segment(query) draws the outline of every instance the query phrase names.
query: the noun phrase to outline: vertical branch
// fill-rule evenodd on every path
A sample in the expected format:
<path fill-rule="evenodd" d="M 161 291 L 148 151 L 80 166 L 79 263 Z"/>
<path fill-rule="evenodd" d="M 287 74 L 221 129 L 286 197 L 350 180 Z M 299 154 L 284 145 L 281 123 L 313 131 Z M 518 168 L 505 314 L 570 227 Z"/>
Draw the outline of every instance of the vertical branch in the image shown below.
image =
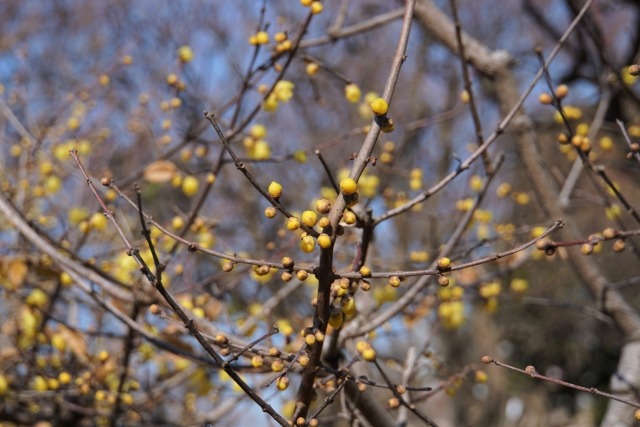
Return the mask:
<path fill-rule="evenodd" d="M 319 282 L 318 288 L 316 308 L 314 316 L 314 326 L 324 335 L 329 320 L 330 310 L 330 287 L 334 279 L 333 266 L 333 244 L 335 240 L 338 223 L 346 206 L 344 196 L 340 192 L 329 215 L 333 243 L 330 247 L 321 251 L 319 266 L 316 273 Z M 323 342 L 316 342 L 310 349 L 310 360 L 302 375 L 300 386 L 298 390 L 296 409 L 294 413 L 294 419 L 303 418 L 307 415 L 311 401 L 315 393 L 313 386 L 317 370 L 321 363 L 320 358 L 322 351 Z M 405 4 L 405 11 L 402 28 L 389 75 L 384 90 L 383 97 L 388 104 L 392 97 L 399 75 L 401 67 L 406 57 L 406 52 L 416 0 L 407 0 Z M 364 169 L 372 152 L 380 132 L 380 126 L 374 121 L 356 158 L 349 177 L 357 181 Z"/>
<path fill-rule="evenodd" d="M 116 427 L 118 424 L 118 419 L 121 411 L 122 399 L 122 395 L 128 375 L 129 365 L 130 367 L 132 353 L 135 347 L 134 343 L 136 335 L 136 331 L 131 327 L 125 339 L 122 366 L 122 371 L 119 378 L 118 383 L 117 393 L 115 397 L 115 401 L 111 418 L 111 427 Z M 136 320 L 140 312 L 141 308 L 140 304 L 134 303 L 131 315 L 131 319 Z"/>
<path fill-rule="evenodd" d="M 458 45 L 458 55 L 460 59 L 461 67 L 465 89 L 469 98 L 469 104 L 476 135 L 477 145 L 482 147 L 484 140 L 481 121 L 479 116 L 474 93 L 469 73 L 465 51 L 465 47 L 462 38 L 462 32 L 459 20 L 456 0 L 450 0 L 451 7 L 456 31 L 456 41 Z M 483 165 L 487 174 L 492 174 L 491 161 L 486 150 L 482 154 Z"/>

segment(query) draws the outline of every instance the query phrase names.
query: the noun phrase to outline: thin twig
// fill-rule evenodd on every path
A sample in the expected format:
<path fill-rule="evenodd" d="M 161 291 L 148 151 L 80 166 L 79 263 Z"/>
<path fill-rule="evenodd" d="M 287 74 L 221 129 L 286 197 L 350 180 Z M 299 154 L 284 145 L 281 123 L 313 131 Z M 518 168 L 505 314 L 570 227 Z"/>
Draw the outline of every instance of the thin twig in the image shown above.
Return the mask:
<path fill-rule="evenodd" d="M 271 330 L 256 339 L 248 344 L 238 351 L 234 353 L 230 359 L 228 359 L 226 363 L 231 363 L 237 360 L 246 352 L 251 349 L 258 344 L 276 334 L 280 332 L 277 325 L 273 325 Z"/>
<path fill-rule="evenodd" d="M 346 328 L 349 330 L 348 337 L 358 336 L 374 329 L 380 326 L 415 301 L 416 296 L 430 283 L 431 275 L 419 278 L 401 297 L 389 307 L 377 315 L 372 319 L 365 319 L 364 315 L 358 321 L 349 323 Z M 439 251 L 438 258 L 444 257 L 449 255 L 457 244 L 473 217 L 473 214 L 482 201 L 490 184 L 497 174 L 495 173 L 486 177 L 483 187 L 477 196 L 471 209 L 465 213 L 457 225 L 444 247 Z M 498 155 L 492 168 L 497 173 L 502 163 L 503 159 L 503 155 Z M 435 262 L 431 265 L 430 269 L 437 267 Z"/>
<path fill-rule="evenodd" d="M 329 167 L 321 153 L 320 150 L 316 150 L 315 153 L 318 159 L 321 163 L 326 173 L 327 177 L 328 177 L 333 188 L 336 193 L 340 193 L 340 189 Z"/>
<path fill-rule="evenodd" d="M 529 365 L 524 369 L 520 369 L 496 360 L 489 356 L 483 356 L 482 359 L 483 363 L 487 364 L 491 363 L 504 368 L 527 375 L 535 379 L 539 379 L 558 385 L 603 397 L 621 402 L 636 408 L 640 408 L 640 402 L 632 401 L 619 396 L 601 391 L 594 387 L 585 387 L 550 377 L 540 374 L 533 366 Z"/>
<path fill-rule="evenodd" d="M 344 27 L 338 31 L 332 31 L 327 35 L 312 39 L 307 39 L 300 44 L 300 48 L 303 49 L 309 48 L 331 43 L 338 39 L 345 38 L 357 35 L 367 31 L 379 28 L 403 16 L 404 12 L 404 8 L 399 8 L 358 23 L 348 27 Z"/>
<path fill-rule="evenodd" d="M 593 120 L 589 128 L 588 137 L 590 141 L 594 141 L 597 134 L 601 126 L 612 99 L 611 91 L 606 85 L 604 91 L 601 97 Z M 562 189 L 559 194 L 559 200 L 561 205 L 565 208 L 569 206 L 569 201 L 572 193 L 578 181 L 582 168 L 581 159 L 576 159 L 566 179 Z"/>
<path fill-rule="evenodd" d="M 458 45 L 458 55 L 460 59 L 461 67 L 465 89 L 469 97 L 469 104 L 476 135 L 477 145 L 482 146 L 484 138 L 483 137 L 482 126 L 477 107 L 465 55 L 465 47 L 462 38 L 461 26 L 459 21 L 456 0 L 450 0 L 451 7 L 456 30 L 456 38 Z M 491 166 L 491 161 L 487 151 L 483 151 L 482 156 L 485 171 L 488 175 L 492 173 Z"/>
<path fill-rule="evenodd" d="M 621 120 L 617 119 L 616 118 L 616 122 L 622 133 L 630 149 L 634 146 L 629 136 L 624 124 Z M 640 153 L 639 151 L 635 151 L 634 153 L 633 151 L 633 156 L 639 163 L 640 161 Z"/>
<path fill-rule="evenodd" d="M 436 423 L 429 417 L 422 413 L 416 409 L 415 405 L 408 403 L 399 392 L 394 384 L 390 380 L 376 359 L 374 359 L 373 362 L 375 366 L 383 378 L 387 385 L 389 389 L 402 406 L 406 408 L 423 421 L 427 425 L 433 427 L 438 427 Z"/>
<path fill-rule="evenodd" d="M 95 197 L 100 205 L 103 209 L 105 214 L 116 228 L 124 243 L 127 248 L 128 254 L 134 257 L 141 267 L 142 273 L 156 289 L 178 317 L 182 320 L 183 324 L 196 339 L 201 346 L 244 392 L 278 423 L 284 427 L 289 427 L 287 421 L 279 414 L 252 389 L 240 376 L 215 350 L 199 330 L 192 319 L 191 319 L 166 289 L 159 278 L 152 273 L 140 255 L 138 250 L 133 247 L 126 236 L 125 236 L 113 215 L 95 189 L 91 180 L 85 170 L 77 154 L 77 150 L 73 149 L 70 153 L 78 165 Z"/>
<path fill-rule="evenodd" d="M 241 171 L 246 178 L 259 193 L 280 212 L 288 218 L 293 217 L 293 215 L 289 212 L 274 198 L 269 193 L 269 192 L 259 185 L 251 173 L 247 170 L 246 166 L 242 163 L 231 146 L 227 138 L 220 128 L 213 113 L 205 111 L 204 114 L 205 118 L 211 123 L 228 153 L 232 158 L 237 169 Z M 316 237 L 320 234 L 313 229 L 301 223 L 300 228 L 302 229 L 310 235 Z"/>

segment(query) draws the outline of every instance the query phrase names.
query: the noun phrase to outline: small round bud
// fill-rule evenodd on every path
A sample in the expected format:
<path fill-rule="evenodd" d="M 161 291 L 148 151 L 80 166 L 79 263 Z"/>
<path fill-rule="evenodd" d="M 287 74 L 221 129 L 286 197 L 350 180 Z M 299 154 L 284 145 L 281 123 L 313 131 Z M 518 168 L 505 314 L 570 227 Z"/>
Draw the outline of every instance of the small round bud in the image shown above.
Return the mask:
<path fill-rule="evenodd" d="M 581 142 L 580 147 L 581 151 L 585 152 L 586 153 L 590 151 L 592 147 L 592 145 L 590 139 L 586 137 L 584 137 Z"/>
<path fill-rule="evenodd" d="M 300 241 L 300 248 L 303 252 L 308 253 L 310 253 L 314 251 L 316 241 L 313 237 L 309 235 L 305 235 Z"/>
<path fill-rule="evenodd" d="M 315 344 L 316 340 L 316 338 L 314 334 L 307 334 L 305 337 L 305 341 L 307 345 L 311 346 L 311 345 Z"/>
<path fill-rule="evenodd" d="M 603 237 L 606 239 L 610 239 L 615 238 L 618 234 L 618 232 L 614 229 L 609 227 L 604 230 L 603 231 Z"/>
<path fill-rule="evenodd" d="M 344 218 L 342 218 L 345 223 L 349 225 L 355 224 L 357 219 L 355 213 L 351 211 L 346 211 L 348 212 L 344 212 L 343 217 Z"/>
<path fill-rule="evenodd" d="M 266 44 L 269 42 L 269 36 L 267 32 L 265 31 L 259 31 L 255 34 L 255 38 L 256 44 L 257 44 L 261 45 Z"/>
<path fill-rule="evenodd" d="M 109 186 L 111 181 L 109 178 L 105 177 L 101 178 L 101 185 L 105 186 Z"/>
<path fill-rule="evenodd" d="M 289 385 L 289 379 L 286 377 L 278 377 L 276 381 L 276 385 L 279 390 L 283 391 L 287 389 Z M 303 424 L 298 424 L 301 425 L 305 425 Z"/>
<path fill-rule="evenodd" d="M 395 124 L 393 119 L 389 118 L 387 118 L 381 127 L 381 131 L 384 133 L 390 133 L 394 131 L 395 129 Z"/>
<path fill-rule="evenodd" d="M 357 84 L 352 83 L 345 85 L 344 92 L 345 96 L 348 101 L 352 103 L 355 103 L 359 101 L 361 96 L 361 91 Z"/>
<path fill-rule="evenodd" d="M 309 273 L 305 270 L 299 270 L 296 274 L 298 280 L 303 281 L 305 281 L 308 277 Z"/>
<path fill-rule="evenodd" d="M 317 221 L 317 215 L 314 211 L 307 210 L 302 213 L 301 218 L 302 223 L 309 227 L 312 227 L 316 225 Z"/>
<path fill-rule="evenodd" d="M 313 76 L 314 75 L 318 72 L 320 67 L 319 66 L 317 63 L 311 62 L 312 63 L 308 63 L 306 67 L 306 72 L 309 76 Z"/>
<path fill-rule="evenodd" d="M 486 383 L 488 379 L 488 376 L 486 372 L 482 370 L 476 370 L 475 373 L 475 378 L 474 378 L 477 383 Z"/>
<path fill-rule="evenodd" d="M 303 367 L 307 366 L 309 362 L 309 358 L 306 354 L 302 354 L 298 359 L 298 363 Z"/>
<path fill-rule="evenodd" d="M 264 213 L 265 217 L 270 218 L 270 219 L 275 217 L 277 215 L 277 211 L 275 207 L 271 206 L 270 206 L 266 208 L 265 209 Z"/>
<path fill-rule="evenodd" d="M 357 351 L 361 353 L 368 348 L 370 348 L 371 347 L 369 343 L 363 340 L 361 340 L 356 343 L 356 347 Z"/>
<path fill-rule="evenodd" d="M 574 147 L 579 147 L 582 145 L 584 137 L 581 135 L 574 135 L 571 139 L 571 145 L 576 146 Z"/>
<path fill-rule="evenodd" d="M 451 266 L 451 260 L 446 257 L 442 257 L 444 258 L 440 258 L 437 262 L 436 269 L 445 271 L 450 270 Z"/>
<path fill-rule="evenodd" d="M 323 217 L 319 219 L 318 224 L 319 227 L 324 228 L 328 227 L 330 225 L 330 221 L 328 217 Z"/>
<path fill-rule="evenodd" d="M 300 220 L 296 217 L 291 217 L 287 219 L 287 223 L 286 226 L 288 230 L 293 231 L 298 230 L 301 224 Z"/>
<path fill-rule="evenodd" d="M 294 262 L 291 257 L 286 256 L 284 257 L 283 257 L 281 261 L 283 265 L 284 268 L 293 268 L 294 264 Z"/>
<path fill-rule="evenodd" d="M 391 276 L 389 279 L 388 284 L 393 287 L 399 287 L 401 282 L 400 278 L 397 276 Z"/>
<path fill-rule="evenodd" d="M 360 266 L 359 272 L 362 276 L 363 277 L 371 277 L 371 270 L 368 266 L 364 265 L 361 268 Z"/>
<path fill-rule="evenodd" d="M 291 272 L 286 271 L 281 274 L 281 279 L 285 282 L 287 282 L 291 280 L 293 276 Z"/>
<path fill-rule="evenodd" d="M 258 266 L 254 266 L 254 272 L 259 276 L 264 276 L 270 272 L 270 267 L 266 265 L 262 265 Z"/>
<path fill-rule="evenodd" d="M 387 113 L 388 109 L 388 103 L 382 98 L 375 98 L 370 104 L 371 109 L 375 115 L 383 115 Z"/>
<path fill-rule="evenodd" d="M 282 361 L 278 359 L 278 360 L 273 361 L 271 365 L 271 368 L 273 372 L 280 372 L 284 369 L 284 365 Z"/>
<path fill-rule="evenodd" d="M 368 361 L 372 361 L 375 360 L 376 356 L 376 353 L 374 349 L 372 348 L 367 348 L 362 352 L 362 356 L 364 360 Z"/>
<path fill-rule="evenodd" d="M 229 260 L 225 260 L 225 261 L 222 266 L 222 268 L 224 272 L 228 272 L 232 271 L 234 267 L 234 263 L 233 262 Z"/>
<path fill-rule="evenodd" d="M 330 247 L 331 245 L 331 240 L 330 236 L 324 233 L 323 233 L 318 236 L 317 240 L 318 244 L 322 249 L 326 249 Z"/>
<path fill-rule="evenodd" d="M 177 51 L 177 55 L 180 61 L 184 63 L 188 63 L 189 62 L 193 59 L 194 55 L 194 54 L 190 46 L 186 45 L 182 45 Z"/>
<path fill-rule="evenodd" d="M 439 275 L 438 278 L 438 284 L 442 287 L 446 287 L 449 285 L 450 281 L 448 277 L 443 275 Z"/>
<path fill-rule="evenodd" d="M 540 95 L 538 99 L 541 104 L 545 105 L 549 105 L 553 102 L 553 98 L 550 94 L 545 92 Z"/>
<path fill-rule="evenodd" d="M 623 239 L 617 239 L 614 243 L 612 249 L 614 252 L 619 253 L 623 251 L 624 251 L 625 247 L 626 247 L 625 240 Z"/>
<path fill-rule="evenodd" d="M 316 14 L 318 14 L 322 12 L 324 8 L 323 4 L 319 1 L 313 1 L 310 6 L 310 9 L 311 13 Z"/>
<path fill-rule="evenodd" d="M 344 179 L 340 181 L 340 188 L 343 194 L 346 195 L 350 195 L 356 193 L 357 189 L 357 185 L 356 181 L 352 178 L 344 178 Z"/>
<path fill-rule="evenodd" d="M 390 409 L 394 409 L 399 407 L 400 406 L 400 402 L 398 398 L 394 397 L 388 400 L 388 406 Z"/>
<path fill-rule="evenodd" d="M 530 365 L 525 368 L 525 372 L 531 376 L 533 376 L 538 373 L 537 372 L 535 368 L 531 365 Z"/>
<path fill-rule="evenodd" d="M 326 199 L 321 199 L 316 202 L 315 207 L 316 211 L 319 213 L 324 214 L 328 214 L 330 211 L 332 206 L 330 201 Z"/>
<path fill-rule="evenodd" d="M 482 357 L 482 363 L 487 364 L 488 364 L 492 363 L 494 359 L 487 355 L 486 355 Z"/>
<path fill-rule="evenodd" d="M 555 91 L 555 94 L 558 99 L 562 99 L 566 97 L 568 95 L 569 91 L 569 87 L 563 84 L 558 86 Z"/>
<path fill-rule="evenodd" d="M 251 362 L 252 367 L 257 368 L 262 367 L 264 361 L 262 357 L 258 355 L 252 357 Z"/>
<path fill-rule="evenodd" d="M 640 76 L 640 65 L 636 64 L 635 64 L 628 66 L 628 73 L 632 76 Z M 638 410 L 636 413 L 636 418 L 640 420 L 640 417 L 637 416 L 638 414 Z"/>
<path fill-rule="evenodd" d="M 589 255 L 593 253 L 594 247 L 592 244 L 588 243 L 584 243 L 583 245 L 582 243 L 580 250 L 583 255 Z"/>
<path fill-rule="evenodd" d="M 273 181 L 269 184 L 268 191 L 269 195 L 274 199 L 277 200 L 281 197 L 282 193 L 282 185 L 274 181 Z"/>

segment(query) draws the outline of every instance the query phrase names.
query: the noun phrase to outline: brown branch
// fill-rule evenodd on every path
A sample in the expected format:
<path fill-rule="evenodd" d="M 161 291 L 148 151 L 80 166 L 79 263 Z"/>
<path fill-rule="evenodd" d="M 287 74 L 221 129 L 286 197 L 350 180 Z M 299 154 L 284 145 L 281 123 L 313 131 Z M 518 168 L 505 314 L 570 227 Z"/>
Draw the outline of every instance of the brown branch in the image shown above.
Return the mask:
<path fill-rule="evenodd" d="M 300 48 L 303 49 L 309 48 L 331 43 L 339 39 L 354 36 L 381 27 L 390 23 L 404 15 L 404 8 L 400 8 L 395 10 L 388 12 L 350 26 L 341 28 L 342 29 L 330 31 L 330 34 L 312 39 L 307 39 L 300 44 Z"/>
<path fill-rule="evenodd" d="M 465 48 L 462 38 L 462 32 L 458 14 L 456 0 L 450 0 L 451 8 L 456 30 L 456 41 L 458 45 L 458 56 L 460 59 L 461 67 L 465 89 L 469 97 L 469 104 L 476 135 L 477 145 L 481 147 L 484 141 L 481 122 L 476 104 L 475 95 L 473 90 L 466 59 Z M 482 152 L 483 165 L 487 174 L 492 174 L 491 161 L 487 151 Z"/>
<path fill-rule="evenodd" d="M 73 149 L 70 153 L 78 165 L 95 197 L 105 212 L 105 214 L 116 228 L 127 249 L 128 254 L 134 257 L 139 264 L 144 275 L 160 294 L 165 301 L 169 304 L 173 311 L 181 320 L 183 324 L 195 338 L 201 346 L 211 357 L 247 395 L 277 422 L 284 427 L 288 426 L 287 421 L 279 414 L 250 387 L 223 358 L 219 355 L 200 331 L 192 319 L 186 313 L 173 297 L 166 289 L 162 282 L 160 277 L 153 274 L 139 254 L 139 251 L 133 247 L 126 236 L 125 236 L 113 215 L 97 192 L 77 155 L 77 151 Z M 143 228 L 145 224 L 143 220 Z"/>
<path fill-rule="evenodd" d="M 432 275 L 427 275 L 421 277 L 395 302 L 389 307 L 377 314 L 372 318 L 361 316 L 346 326 L 345 330 L 346 336 L 342 339 L 358 336 L 373 330 L 383 324 L 405 308 L 410 304 L 415 302 L 415 299 L 422 290 L 429 285 Z M 473 217 L 473 214 L 481 202 L 489 185 L 497 174 L 488 175 L 483 187 L 477 196 L 471 209 L 464 214 L 446 243 L 439 253 L 437 258 L 441 258 L 449 255 L 457 244 Z M 497 171 L 501 164 L 503 157 L 499 155 L 496 160 L 492 170 Z M 428 269 L 435 269 L 436 263 L 435 261 Z"/>
<path fill-rule="evenodd" d="M 410 411 L 425 423 L 425 425 L 433 427 L 438 427 L 438 425 L 429 417 L 422 413 L 416 409 L 415 405 L 408 403 L 400 393 L 397 388 L 397 386 L 393 384 L 380 365 L 376 359 L 374 359 L 373 362 L 376 368 L 386 383 L 389 389 L 402 406 Z"/>
<path fill-rule="evenodd" d="M 154 220 L 151 216 L 144 214 L 145 219 L 164 234 L 169 237 L 187 246 L 190 251 L 196 251 L 200 252 L 237 263 L 259 266 L 264 265 L 271 267 L 296 271 L 303 270 L 311 271 L 316 267 L 312 265 L 296 265 L 292 268 L 286 267 L 280 262 L 270 261 L 240 257 L 202 247 L 195 242 L 185 239 L 170 231 Z M 135 203 L 125 194 L 121 190 L 116 184 L 112 182 L 108 185 L 115 190 L 123 199 L 136 209 L 138 209 Z"/>
<path fill-rule="evenodd" d="M 324 334 L 329 321 L 330 309 L 330 286 L 334 279 L 333 268 L 333 244 L 330 247 L 321 251 L 320 260 L 317 276 L 319 282 L 318 287 L 316 310 L 314 316 L 314 327 Z M 403 23 L 388 79 L 382 96 L 388 104 L 390 104 L 401 67 L 405 59 L 406 52 L 415 4 L 415 0 L 406 0 Z M 296 409 L 294 413 L 294 420 L 300 417 L 305 418 L 314 395 L 313 385 L 316 375 L 316 371 L 320 365 L 323 342 L 317 342 L 310 348 L 309 363 L 303 372 L 300 385 L 298 391 Z M 374 120 L 356 158 L 349 176 L 357 182 L 368 162 L 380 132 L 380 127 Z M 346 206 L 346 202 L 341 192 L 335 202 L 329 215 L 332 235 L 336 233 L 339 221 Z"/>
<path fill-rule="evenodd" d="M 554 384 L 573 389 L 614 400 L 621 402 L 636 408 L 640 408 L 640 402 L 635 402 L 617 395 L 603 392 L 594 387 L 585 387 L 550 377 L 538 373 L 534 367 L 530 365 L 524 369 L 520 369 L 496 360 L 489 356 L 482 356 L 482 362 L 486 364 L 493 364 L 497 366 L 506 368 L 510 370 L 524 374 L 536 379 L 540 379 Z"/>
<path fill-rule="evenodd" d="M 279 201 L 272 197 L 263 187 L 259 185 L 251 173 L 247 170 L 246 166 L 242 163 L 231 146 L 228 140 L 220 128 L 213 114 L 206 111 L 204 113 L 205 118 L 211 123 L 228 153 L 232 158 L 236 166 L 259 193 L 280 212 L 288 218 L 294 216 L 282 206 Z M 316 237 L 320 234 L 313 229 L 301 223 L 300 228 L 302 229 L 310 235 Z"/>
<path fill-rule="evenodd" d="M 632 151 L 631 152 L 632 156 L 639 162 L 640 162 L 640 151 L 636 150 L 635 151 L 633 150 L 634 146 L 622 121 L 618 119 L 617 118 L 616 122 L 621 131 L 623 135 L 625 140 Z"/>
<path fill-rule="evenodd" d="M 494 91 L 497 95 L 501 110 L 509 120 L 514 119 L 519 126 L 514 129 L 520 159 L 524 161 L 524 167 L 529 180 L 535 189 L 542 209 L 548 216 L 556 218 L 566 217 L 566 214 L 556 201 L 558 196 L 547 170 L 544 167 L 537 146 L 537 139 L 532 127 L 532 120 L 519 109 L 544 71 L 540 69 L 524 93 L 520 93 L 519 86 L 514 75 L 507 65 L 512 61 L 504 52 L 500 55 L 505 57 L 501 67 L 496 67 L 492 58 L 496 56 L 467 35 L 470 40 L 479 49 L 472 49 L 469 54 L 472 63 L 477 70 L 492 78 L 495 86 Z M 604 310 L 612 317 L 619 328 L 630 340 L 637 339 L 640 335 L 640 315 L 616 292 L 608 292 L 604 304 Z M 416 12 L 419 21 L 452 50 L 455 51 L 455 38 L 453 34 L 453 24 L 428 0 L 423 0 Z M 596 297 L 600 296 L 608 281 L 593 262 L 582 255 L 577 248 L 568 248 L 569 260 L 583 285 Z M 636 388 L 640 382 L 638 371 L 638 346 L 636 341 L 630 341 L 624 346 L 618 367 L 619 372 L 630 372 L 632 376 L 631 383 Z M 587 12 L 593 1 L 587 0 L 554 48 L 545 62 L 545 68 L 551 62 L 567 39 Z M 627 424 L 633 415 L 628 409 L 611 403 L 602 425 Z M 561 231 L 562 240 L 573 240 L 580 234 L 572 223 Z M 614 376 L 611 382 L 626 393 L 631 393 L 630 387 L 617 384 L 617 380 Z"/>
<path fill-rule="evenodd" d="M 479 259 L 464 263 L 453 265 L 447 272 L 459 271 L 480 265 L 493 262 L 515 254 L 535 245 L 539 241 L 543 239 L 564 226 L 563 222 L 559 220 L 552 225 L 541 235 L 523 244 L 509 250 L 493 254 Z M 406 277 L 427 276 L 432 276 L 442 274 L 443 270 L 436 267 L 420 270 L 398 271 L 372 272 L 370 278 L 388 278 L 392 276 Z M 344 277 L 354 279 L 360 279 L 364 277 L 358 272 L 340 274 L 339 277 Z"/>

